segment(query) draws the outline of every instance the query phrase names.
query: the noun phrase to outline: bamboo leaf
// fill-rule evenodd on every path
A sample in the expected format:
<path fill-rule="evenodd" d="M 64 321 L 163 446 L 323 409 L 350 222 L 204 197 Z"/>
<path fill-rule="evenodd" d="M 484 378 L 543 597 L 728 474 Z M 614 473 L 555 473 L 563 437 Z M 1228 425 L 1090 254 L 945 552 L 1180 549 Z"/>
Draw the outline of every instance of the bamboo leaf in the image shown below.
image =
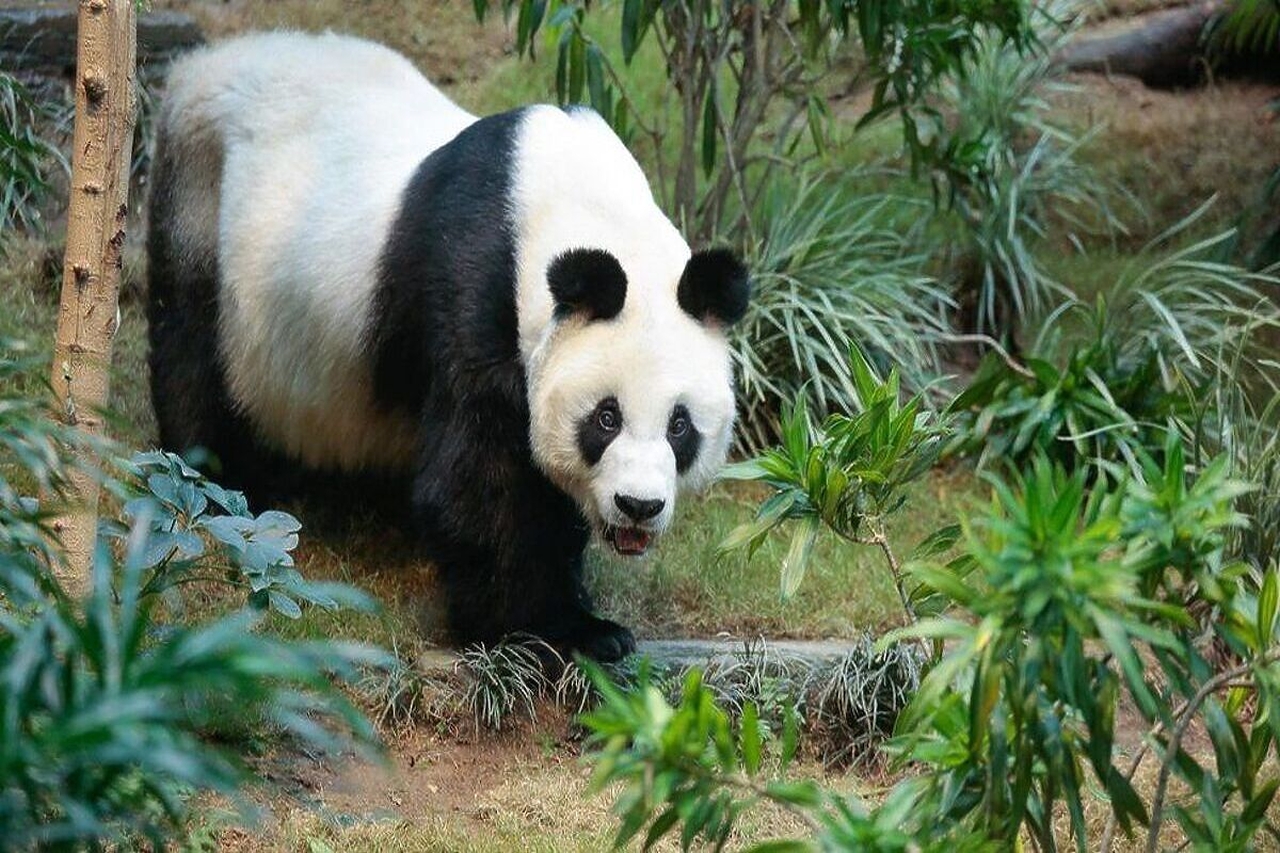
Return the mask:
<path fill-rule="evenodd" d="M 784 600 L 792 598 L 799 587 L 809 563 L 821 522 L 819 518 L 811 515 L 800 520 L 795 527 L 790 546 L 782 564 L 781 575 L 781 593 Z"/>

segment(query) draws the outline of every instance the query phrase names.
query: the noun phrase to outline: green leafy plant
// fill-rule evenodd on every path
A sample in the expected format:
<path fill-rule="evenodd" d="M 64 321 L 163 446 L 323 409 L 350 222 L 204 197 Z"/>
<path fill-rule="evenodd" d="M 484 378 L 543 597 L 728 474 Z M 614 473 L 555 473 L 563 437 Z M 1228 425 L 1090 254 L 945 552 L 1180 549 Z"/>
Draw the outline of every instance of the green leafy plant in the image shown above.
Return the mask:
<path fill-rule="evenodd" d="M 1067 467 L 1120 459 L 1133 447 L 1161 448 L 1169 418 L 1190 414 L 1190 402 L 1180 389 L 1165 390 L 1154 352 L 1139 362 L 1123 360 L 1113 342 L 1104 338 L 1071 353 L 1061 368 L 1043 359 L 1029 358 L 1024 366 L 992 353 L 986 356 L 964 392 L 953 401 L 949 409 L 957 415 L 957 432 L 948 451 L 977 454 L 980 468 L 995 460 L 1019 467 L 1040 453 Z"/>
<path fill-rule="evenodd" d="M 938 616 L 896 634 L 948 639 L 947 653 L 927 676 L 901 723 L 904 735 L 895 748 L 903 759 L 927 762 L 939 805 L 949 805 L 953 819 L 970 821 L 983 836 L 1011 841 L 1025 826 L 1041 850 L 1057 849 L 1052 819 L 1055 803 L 1062 801 L 1070 818 L 1069 834 L 1081 847 L 1089 843 L 1083 796 L 1088 772 L 1108 794 L 1112 812 L 1102 849 L 1108 849 L 1117 826 L 1127 832 L 1148 824 L 1149 850 L 1155 849 L 1166 808 L 1167 780 L 1175 774 L 1198 791 L 1213 792 L 1196 814 L 1176 813 L 1185 833 L 1208 831 L 1205 822 L 1251 835 L 1276 789 L 1235 750 L 1272 742 L 1270 723 L 1233 716 L 1227 724 L 1214 693 L 1225 682 L 1204 657 L 1199 626 L 1188 611 L 1188 599 L 1220 608 L 1219 634 L 1249 663 L 1234 673 L 1250 694 L 1263 698 L 1274 675 L 1274 624 L 1259 632 L 1248 595 L 1236 584 L 1241 569 L 1223 560 L 1227 532 L 1245 522 L 1231 505 L 1249 486 L 1231 479 L 1224 457 L 1188 481 L 1180 439 L 1170 432 L 1161 463 L 1140 451 L 1140 464 L 1112 488 L 1086 488 L 1086 472 L 1066 473 L 1040 457 L 1024 477 L 994 482 L 992 512 L 965 528 L 965 550 L 972 560 L 962 568 L 916 565 L 912 576 L 947 596 L 964 616 Z M 1161 782 L 1146 802 L 1131 783 L 1145 748 L 1127 770 L 1117 765 L 1114 727 L 1121 690 L 1151 725 Z M 1193 718 L 1210 727 L 1217 757 L 1215 773 L 1183 749 L 1181 740 Z M 1231 741 L 1232 759 L 1223 761 L 1222 736 Z"/>
<path fill-rule="evenodd" d="M 855 414 L 833 414 L 816 428 L 802 404 L 793 408 L 782 421 L 782 445 L 753 460 L 729 466 L 722 474 L 723 478 L 766 483 L 774 492 L 760 507 L 755 520 L 734 530 L 722 545 L 723 550 L 745 547 L 752 555 L 775 528 L 787 523 L 793 526 L 791 544 L 781 569 L 781 591 L 784 598 L 792 596 L 803 579 L 818 533 L 824 525 L 849 542 L 878 547 L 888 564 L 908 618 L 915 618 L 899 563 L 885 534 L 884 519 L 904 505 L 903 488 L 927 472 L 941 451 L 945 425 L 924 408 L 919 396 L 902 403 L 897 369 L 882 381 L 856 348 L 850 355 L 850 371 L 857 408 Z"/>
<path fill-rule="evenodd" d="M 849 342 L 856 341 L 872 360 L 898 362 L 908 388 L 922 391 L 937 374 L 938 364 L 933 342 L 946 333 L 945 313 L 950 299 L 942 287 L 921 272 L 925 258 L 911 253 L 894 223 L 895 217 L 920 213 L 918 204 L 890 196 L 857 193 L 848 182 L 805 177 L 796 189 L 777 183 L 768 190 L 761 205 L 762 236 L 746 254 L 753 276 L 753 296 L 745 319 L 732 331 L 740 400 L 739 445 L 758 454 L 780 436 L 780 417 L 786 403 L 802 395 L 814 413 L 858 410 L 858 397 L 848 358 Z"/>
<path fill-rule="evenodd" d="M 541 29 L 556 46 L 556 89 L 562 103 L 588 102 L 627 139 L 637 129 L 651 140 L 666 206 L 697 241 L 706 241 L 722 232 L 754 234 L 750 215 L 755 194 L 748 186 L 746 171 L 753 166 L 765 172 L 792 151 L 806 128 L 820 144 L 824 136 L 825 108 L 816 86 L 829 68 L 828 53 L 845 37 L 856 36 L 866 55 L 875 95 L 864 122 L 894 110 L 904 115 L 904 139 L 921 159 L 935 150 L 917 131 L 916 113 L 931 113 L 925 97 L 943 75 L 956 70 L 978 49 L 983 29 L 1026 49 L 1033 41 L 1025 5 L 1017 0 L 979 3 L 958 0 L 922 5 L 872 0 L 843 4 L 768 2 L 713 3 L 708 0 L 623 0 L 618 35 L 621 65 L 583 27 L 590 5 L 579 0 L 501 0 L 504 16 L 516 16 L 516 52 L 533 54 Z M 672 164 L 663 143 L 669 131 L 666 122 L 640 113 L 625 86 L 625 68 L 647 44 L 656 44 L 673 84 L 669 89 L 677 118 L 670 128 L 679 140 Z M 475 0 L 476 15 L 483 17 L 493 3 Z M 737 220 L 726 225 L 723 218 L 732 208 Z M 775 131 L 772 141 L 762 139 L 766 126 Z M 699 169 L 706 175 L 705 187 L 699 185 Z"/>
<path fill-rule="evenodd" d="M 0 608 L 0 785 L 0 835 L 15 848 L 76 849 L 131 832 L 147 836 L 156 847 L 183 820 L 186 795 L 201 789 L 233 794 L 254 776 L 234 752 L 201 738 L 201 731 L 214 726 L 225 729 L 230 717 L 256 729 L 266 726 L 318 750 L 331 750 L 348 741 L 338 735 L 349 731 L 367 751 L 374 752 L 373 731 L 330 678 L 348 679 L 358 665 L 377 661 L 377 654 L 352 644 L 287 642 L 254 631 L 257 616 L 243 611 L 199 626 L 167 625 L 159 641 L 154 599 L 144 594 L 146 534 L 140 531 L 120 570 L 103 554 L 95 577 L 94 591 L 82 609 L 63 595 L 31 614 Z"/>
<path fill-rule="evenodd" d="M 1220 422 L 1215 433 L 1217 437 L 1211 446 L 1229 455 L 1235 476 L 1256 486 L 1255 490 L 1239 498 L 1239 509 L 1252 521 L 1249 526 L 1239 529 L 1233 539 L 1231 553 L 1261 572 L 1280 558 L 1280 392 L 1275 393 L 1262 405 L 1255 405 L 1245 390 L 1235 386 L 1226 390 L 1231 402 L 1219 412 Z"/>
<path fill-rule="evenodd" d="M 1092 133 L 1079 134 L 1053 119 L 1047 93 L 1068 87 L 1056 81 L 1053 57 L 1073 28 L 1041 7 L 1035 18 L 1046 50 L 1028 56 L 995 36 L 984 38 L 944 87 L 945 101 L 955 127 L 946 129 L 941 115 L 931 133 L 947 146 L 947 153 L 936 158 L 944 165 L 934 176 L 936 192 L 945 193 L 951 203 L 944 216 L 964 237 L 955 250 L 961 275 L 956 283 L 963 331 L 1001 335 L 1016 344 L 1016 326 L 1049 312 L 1072 291 L 1049 273 L 1040 259 L 1040 248 L 1051 239 L 1079 247 L 1082 236 L 1122 234 L 1126 227 L 1116 203 L 1137 209 L 1136 201 L 1120 187 L 1108 181 L 1081 158 L 1080 151 L 1092 139 Z"/>
<path fill-rule="evenodd" d="M 37 227 L 41 223 L 40 205 L 51 189 L 50 172 L 59 167 L 69 172 L 68 164 L 56 145 L 41 135 L 37 128 L 47 117 L 45 109 L 33 99 L 26 87 L 11 74 L 0 71 L 0 234 L 8 234 L 16 229 Z M 4 242 L 0 239 L 0 252 Z"/>
<path fill-rule="evenodd" d="M 42 384 L 30 374 L 48 363 L 20 357 L 14 344 L 0 347 L 0 685 L 0 839 L 15 848 L 83 850 L 141 835 L 157 848 L 183 824 L 188 795 L 205 789 L 232 796 L 254 776 L 233 749 L 202 736 L 211 730 L 272 731 L 318 751 L 353 745 L 375 754 L 373 730 L 340 689 L 363 667 L 383 665 L 384 656 L 373 648 L 337 641 L 307 642 L 282 640 L 258 629 L 267 613 L 253 602 L 198 623 L 170 621 L 178 580 L 204 551 L 196 531 L 215 518 L 261 519 L 244 514 L 243 498 L 202 479 L 173 456 L 146 454 L 129 470 L 146 481 L 127 483 L 106 477 L 112 491 L 129 497 L 129 523 L 111 521 L 99 545 L 90 594 L 82 603 L 65 592 L 54 573 L 62 558 L 49 518 L 64 494 L 71 448 L 81 445 L 79 434 L 49 417 Z M 230 577 L 247 588 L 259 561 L 230 547 L 220 559 L 203 553 L 205 573 Z M 368 600 L 353 590 L 294 581 L 282 585 L 291 599 L 362 604 Z M 286 555 L 293 542 L 276 538 L 262 546 L 273 562 Z M 42 503 L 26 496 L 37 488 L 45 496 Z M 262 603 L 290 612 L 269 597 Z M 225 515 L 213 515 L 211 499 Z"/>
<path fill-rule="evenodd" d="M 777 738 L 763 735 L 754 704 L 747 703 L 737 725 L 719 708 L 697 669 L 689 672 L 674 706 L 642 671 L 638 684 L 626 691 L 619 690 L 602 671 L 588 662 L 583 664 L 602 696 L 601 705 L 583 719 L 591 731 L 589 761 L 593 766 L 592 791 L 618 784 L 626 786 L 614 807 L 621 823 L 613 844 L 617 850 L 644 831 L 644 848 L 677 831 L 682 849 L 690 849 L 699 838 L 716 851 L 724 848 L 731 839 L 737 820 L 743 813 L 766 802 L 795 816 L 805 828 L 805 838 L 766 841 L 746 849 L 759 852 L 873 850 L 885 853 L 956 850 L 966 853 L 986 848 L 972 838 L 947 835 L 921 843 L 920 819 L 914 791 L 899 785 L 878 808 L 826 790 L 812 780 L 792 781 L 784 777 L 796 754 L 799 735 L 795 715 L 788 715 Z"/>
<path fill-rule="evenodd" d="M 1067 323 L 1076 320 L 1093 337 L 1110 341 L 1121 359 L 1136 361 L 1155 354 L 1164 386 L 1172 389 L 1184 377 L 1195 385 L 1224 376 L 1228 361 L 1236 371 L 1234 379 L 1250 381 L 1267 372 L 1258 363 L 1267 356 L 1266 343 L 1257 333 L 1280 324 L 1280 314 L 1274 294 L 1280 279 L 1268 272 L 1255 272 L 1217 258 L 1229 244 L 1234 232 L 1224 232 L 1180 246 L 1176 244 L 1209 210 L 1212 202 L 1205 204 L 1152 240 L 1120 273 L 1114 285 L 1101 293 L 1093 307 L 1075 301 L 1047 318 L 1038 331 L 1032 352 L 1059 354 L 1076 343 Z"/>
<path fill-rule="evenodd" d="M 536 702 L 551 686 L 544 669 L 541 654 L 555 657 L 556 653 L 542 642 L 531 638 L 513 637 L 492 645 L 477 644 L 462 650 L 459 668 L 464 673 L 465 683 L 462 705 L 471 710 L 477 729 L 482 726 L 499 731 L 512 716 L 521 715 L 530 718 L 536 717 Z"/>
<path fill-rule="evenodd" d="M 1023 364 L 1003 351 L 988 353 L 966 389 L 950 405 L 957 418 L 957 432 L 949 450 L 978 453 L 980 464 L 996 458 L 1021 466 L 1041 452 L 1067 467 L 1124 458 L 1136 446 L 1158 455 L 1170 428 L 1189 436 L 1206 416 L 1201 404 L 1242 383 L 1266 386 L 1277 382 L 1261 331 L 1277 326 L 1280 314 L 1267 290 L 1277 282 L 1273 276 L 1212 259 L 1231 236 L 1230 231 L 1162 253 L 1158 249 L 1191 226 L 1208 210 L 1204 206 L 1148 245 L 1144 258 L 1131 263 L 1092 305 L 1071 298 L 1042 320 Z"/>
<path fill-rule="evenodd" d="M 291 551 L 296 547 L 301 526 L 297 519 L 285 512 L 270 510 L 254 516 L 241 492 L 227 490 L 206 478 L 175 454 L 159 451 L 136 453 L 126 467 L 133 480 L 144 487 L 133 490 L 123 508 L 123 517 L 132 524 L 145 523 L 150 533 L 142 560 L 151 572 L 145 592 L 162 592 L 179 584 L 207 582 L 223 583 L 245 590 L 248 605 L 260 609 L 271 609 L 292 619 L 302 616 L 301 602 L 332 610 L 342 606 L 368 609 L 373 602 L 349 586 L 305 580 L 295 568 Z M 103 530 L 112 537 L 126 538 L 132 526 L 108 523 Z M 220 546 L 211 555 L 206 539 Z"/>
<path fill-rule="evenodd" d="M 855 763 L 874 763 L 882 759 L 881 746 L 894 731 L 900 716 L 918 690 L 928 659 L 917 644 L 907 643 L 879 646 L 870 635 L 863 635 L 854 642 L 848 652 L 831 666 L 813 673 L 806 704 L 804 744 L 815 747 L 824 764 L 840 766 Z"/>

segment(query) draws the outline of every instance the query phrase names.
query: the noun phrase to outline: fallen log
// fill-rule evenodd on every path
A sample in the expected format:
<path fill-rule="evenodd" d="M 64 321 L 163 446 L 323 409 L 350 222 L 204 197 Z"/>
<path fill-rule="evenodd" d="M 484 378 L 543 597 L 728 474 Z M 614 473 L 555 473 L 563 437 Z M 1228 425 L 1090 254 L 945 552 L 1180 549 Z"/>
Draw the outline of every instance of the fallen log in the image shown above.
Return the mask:
<path fill-rule="evenodd" d="M 1203 3 L 1159 12 L 1133 19 L 1123 30 L 1114 33 L 1080 37 L 1063 48 L 1057 59 L 1067 71 L 1126 75 L 1139 78 L 1149 86 L 1165 88 L 1197 84 L 1203 75 L 1201 37 L 1207 25 L 1219 8 L 1216 3 Z"/>
<path fill-rule="evenodd" d="M 68 76 L 73 73 L 76 60 L 77 10 L 74 3 L 67 6 L 0 8 L 0 68 L 9 71 L 25 71 Z M 163 62 L 178 53 L 204 43 L 204 37 L 195 20 L 188 15 L 172 11 L 153 11 L 138 15 L 137 51 L 139 64 Z"/>
<path fill-rule="evenodd" d="M 1199 85 L 1214 76 L 1258 76 L 1273 79 L 1280 75 L 1280 54 L 1276 50 L 1211 56 L 1204 37 L 1208 27 L 1224 9 L 1221 2 L 1203 2 L 1142 15 L 1112 26 L 1105 25 L 1096 34 L 1082 34 L 1070 42 L 1059 52 L 1056 62 L 1067 71 L 1134 76 L 1152 88 L 1175 88 Z"/>
<path fill-rule="evenodd" d="M 726 667 L 749 657 L 754 657 L 770 666 L 793 671 L 799 681 L 807 672 L 832 666 L 853 653 L 865 648 L 862 640 L 756 640 L 749 643 L 740 638 L 688 639 L 642 640 L 638 644 L 637 655 L 648 658 L 657 670 L 665 672 L 681 672 L 691 667 Z M 464 660 L 458 651 L 444 647 L 435 647 L 424 652 L 416 662 L 419 672 L 437 676 L 451 672 Z"/>

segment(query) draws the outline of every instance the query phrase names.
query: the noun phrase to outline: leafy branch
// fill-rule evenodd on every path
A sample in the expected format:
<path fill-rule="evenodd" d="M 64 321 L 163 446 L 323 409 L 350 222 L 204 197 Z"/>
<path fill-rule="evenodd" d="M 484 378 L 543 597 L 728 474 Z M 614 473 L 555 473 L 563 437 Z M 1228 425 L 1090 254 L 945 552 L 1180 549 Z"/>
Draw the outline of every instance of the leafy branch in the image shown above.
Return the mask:
<path fill-rule="evenodd" d="M 916 622 L 917 614 L 902 566 L 890 544 L 884 527 L 886 517 L 904 505 L 904 489 L 930 469 L 939 454 L 946 425 L 924 409 L 919 396 L 903 404 L 896 369 L 884 380 L 879 379 L 861 353 L 855 349 L 850 354 L 850 373 L 861 412 L 829 416 L 820 428 L 813 428 L 807 410 L 796 405 L 783 417 L 782 445 L 755 459 L 729 466 L 721 476 L 725 479 L 764 482 L 774 492 L 761 506 L 755 520 L 732 531 L 720 547 L 724 552 L 744 547 L 751 556 L 775 529 L 794 522 L 791 543 L 781 569 L 781 592 L 784 599 L 791 597 L 803 579 L 820 528 L 826 526 L 848 542 L 878 548 L 886 562 L 908 622 Z"/>

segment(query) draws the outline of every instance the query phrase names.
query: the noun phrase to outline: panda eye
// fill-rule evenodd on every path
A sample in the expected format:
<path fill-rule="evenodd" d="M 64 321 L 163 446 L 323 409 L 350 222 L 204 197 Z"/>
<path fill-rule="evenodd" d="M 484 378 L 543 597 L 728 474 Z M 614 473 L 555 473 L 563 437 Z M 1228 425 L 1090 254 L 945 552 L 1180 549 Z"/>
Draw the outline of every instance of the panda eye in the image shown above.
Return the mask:
<path fill-rule="evenodd" d="M 621 422 L 620 414 L 614 407 L 606 406 L 598 410 L 596 416 L 596 423 L 600 430 L 604 432 L 611 433 L 616 431 L 620 428 Z"/>
<path fill-rule="evenodd" d="M 672 415 L 668 428 L 668 433 L 671 438 L 681 438 L 688 432 L 690 425 L 688 416 L 680 412 Z"/>

